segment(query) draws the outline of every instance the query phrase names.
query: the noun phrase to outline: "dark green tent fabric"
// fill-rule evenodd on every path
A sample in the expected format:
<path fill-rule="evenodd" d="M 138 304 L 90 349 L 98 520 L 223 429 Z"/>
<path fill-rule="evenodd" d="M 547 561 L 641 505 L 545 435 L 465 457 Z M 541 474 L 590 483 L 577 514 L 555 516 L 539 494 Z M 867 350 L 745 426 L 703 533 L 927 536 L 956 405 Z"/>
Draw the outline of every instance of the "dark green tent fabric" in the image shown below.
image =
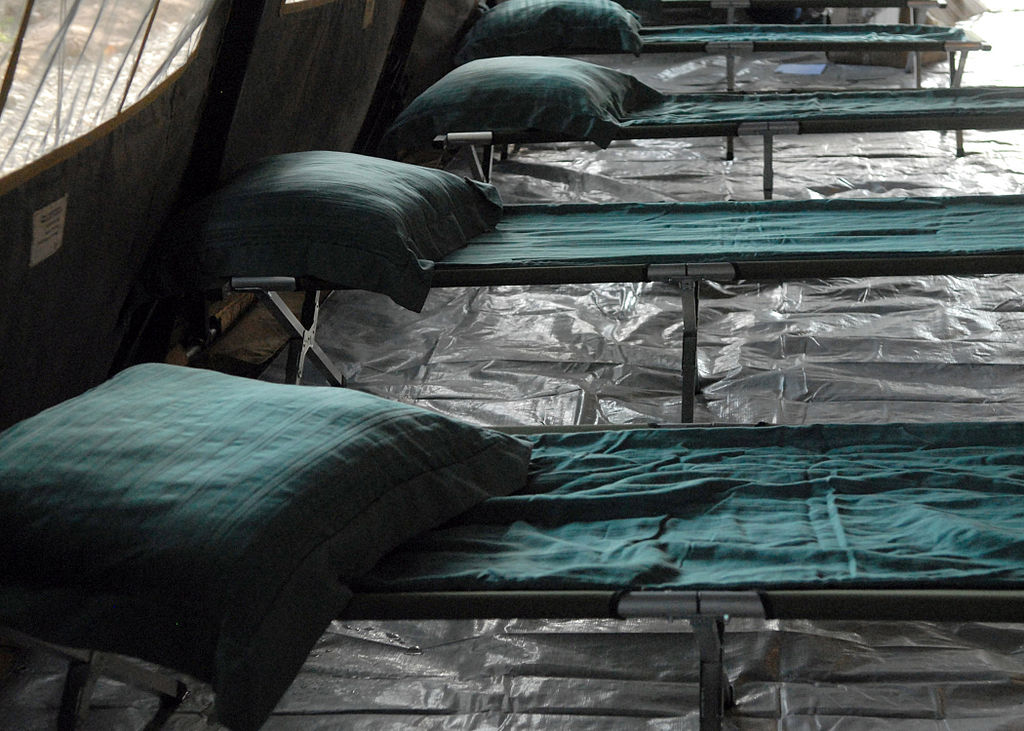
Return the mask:
<path fill-rule="evenodd" d="M 823 425 L 800 427 L 737 427 L 637 430 L 535 436 L 530 486 L 513 496 L 488 500 L 448 525 L 405 544 L 354 585 L 360 591 L 647 588 L 753 588 L 1014 587 L 1024 581 L 1024 424 L 1016 423 Z"/>
<path fill-rule="evenodd" d="M 507 206 L 496 230 L 476 236 L 466 248 L 454 252 L 437 265 L 440 270 L 486 266 L 569 265 L 633 262 L 653 263 L 728 262 L 780 259 L 826 259 L 832 257 L 880 257 L 886 259 L 927 255 L 1020 254 L 1024 249 L 1024 196 L 968 196 L 900 199 L 770 201 L 748 202 L 592 204 L 550 204 Z"/>

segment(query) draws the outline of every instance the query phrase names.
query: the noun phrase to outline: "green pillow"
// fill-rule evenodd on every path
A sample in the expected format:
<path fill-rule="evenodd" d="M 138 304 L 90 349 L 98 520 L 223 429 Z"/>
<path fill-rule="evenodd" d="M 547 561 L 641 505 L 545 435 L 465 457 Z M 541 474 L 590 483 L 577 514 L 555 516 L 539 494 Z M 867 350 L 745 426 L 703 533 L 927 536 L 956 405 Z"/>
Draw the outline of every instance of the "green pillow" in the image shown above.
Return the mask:
<path fill-rule="evenodd" d="M 639 33 L 640 24 L 634 15 L 613 0 L 509 0 L 483 14 L 469 30 L 454 57 L 455 64 L 463 64 L 474 59 L 510 55 L 537 55 L 567 53 L 639 53 L 642 43 Z"/>
<path fill-rule="evenodd" d="M 451 132 L 536 130 L 577 140 L 590 140 L 605 148 L 615 136 L 627 110 L 661 101 L 664 96 L 627 74 L 575 59 L 539 56 L 510 56 L 475 60 L 456 68 L 415 98 L 386 132 L 383 141 L 385 153 L 394 156 L 430 146 L 436 136 Z"/>
<path fill-rule="evenodd" d="M 434 261 L 459 248 L 475 235 L 492 228 L 501 217 L 501 200 L 493 187 L 439 170 L 343 152 L 313 151 L 272 156 L 252 165 L 168 227 L 174 261 L 164 270 L 189 287 L 215 288 L 231 276 L 293 276 L 314 279 L 332 288 L 362 289 L 385 293 L 400 305 L 419 311 L 429 290 Z"/>
<path fill-rule="evenodd" d="M 286 689 L 318 638 L 351 596 L 346 583 L 370 569 L 385 552 L 492 495 L 503 495 L 525 485 L 530 449 L 526 442 L 413 407 L 347 389 L 280 385 L 169 365 L 149 364 L 128 369 L 101 386 L 13 426 L 0 436 L 0 624 L 60 644 L 117 652 L 148 660 L 213 683 L 219 720 L 236 730 L 258 727 Z"/>

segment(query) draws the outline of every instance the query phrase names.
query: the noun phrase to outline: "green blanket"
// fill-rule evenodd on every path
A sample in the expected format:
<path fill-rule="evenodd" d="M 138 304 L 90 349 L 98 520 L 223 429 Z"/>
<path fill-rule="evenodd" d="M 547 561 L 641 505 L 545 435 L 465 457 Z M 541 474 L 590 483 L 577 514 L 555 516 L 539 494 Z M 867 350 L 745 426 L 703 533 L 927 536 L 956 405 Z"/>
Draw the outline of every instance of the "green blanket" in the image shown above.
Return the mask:
<path fill-rule="evenodd" d="M 937 197 L 933 198 L 687 203 L 554 204 L 507 206 L 496 230 L 478 235 L 466 247 L 448 255 L 437 268 L 452 269 L 492 266 L 582 265 L 604 263 L 650 263 L 737 262 L 878 257 L 889 260 L 922 256 L 1019 255 L 1024 248 L 1024 231 L 1020 224 L 1024 210 L 1024 196 Z M 823 264 L 818 276 L 827 275 Z"/>
<path fill-rule="evenodd" d="M 655 52 L 660 50 L 657 46 L 683 44 L 701 45 L 712 43 L 797 44 L 821 50 L 831 50 L 836 46 L 874 46 L 879 50 L 887 50 L 887 46 L 925 46 L 933 50 L 942 50 L 945 43 L 975 42 L 964 29 L 911 24 L 891 25 L 862 24 L 858 25 L 741 25 L 724 25 L 669 26 L 641 28 L 639 32 L 647 52 Z"/>
<path fill-rule="evenodd" d="M 453 523 L 406 544 L 355 585 L 360 591 L 427 590 L 693 588 L 1019 587 L 1024 580 L 1024 423 L 905 425 L 825 425 L 802 427 L 732 427 L 596 432 L 536 436 L 529 488 L 513 496 L 488 500 Z"/>

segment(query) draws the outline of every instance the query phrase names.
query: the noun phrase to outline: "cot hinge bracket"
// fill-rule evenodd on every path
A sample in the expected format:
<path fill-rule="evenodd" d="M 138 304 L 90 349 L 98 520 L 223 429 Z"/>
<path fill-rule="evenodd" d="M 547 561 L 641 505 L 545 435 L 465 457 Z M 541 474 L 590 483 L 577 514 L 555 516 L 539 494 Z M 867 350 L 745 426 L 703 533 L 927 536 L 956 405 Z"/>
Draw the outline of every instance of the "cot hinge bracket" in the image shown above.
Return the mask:
<path fill-rule="evenodd" d="M 623 617 L 658 617 L 687 619 L 693 628 L 699 657 L 700 731 L 720 731 L 725 710 L 734 704 L 734 693 L 724 666 L 724 632 L 727 619 L 734 616 L 765 618 L 765 611 L 760 596 L 753 591 L 638 591 L 624 593 L 618 600 L 617 613 Z"/>
<path fill-rule="evenodd" d="M 439 135 L 434 138 L 434 146 L 449 149 L 453 149 L 468 145 L 477 146 L 483 146 L 493 144 L 494 133 L 490 131 L 477 131 L 475 132 L 456 132 Z"/>
<path fill-rule="evenodd" d="M 717 42 L 708 42 L 705 46 L 706 53 L 711 54 L 748 54 L 753 53 L 754 46 L 753 42 L 728 42 L 721 41 Z"/>
<path fill-rule="evenodd" d="M 231 290 L 239 292 L 270 291 L 296 291 L 298 287 L 296 277 L 272 276 L 270 277 L 233 277 L 228 280 L 228 285 Z"/>
<path fill-rule="evenodd" d="M 787 120 L 785 121 L 749 122 L 740 123 L 738 127 L 738 135 L 770 135 L 799 134 L 800 130 L 799 122 Z"/>
<path fill-rule="evenodd" d="M 649 618 L 688 619 L 699 616 L 726 617 L 767 618 L 761 596 L 756 591 L 693 591 L 667 590 L 663 591 L 627 591 L 619 597 L 616 612 L 621 618 Z"/>
<path fill-rule="evenodd" d="M 736 272 L 733 264 L 725 262 L 710 262 L 708 263 L 673 264 L 650 264 L 647 269 L 647 276 L 649 281 L 674 281 L 682 279 L 698 279 L 712 281 L 734 281 L 736 277 Z"/>

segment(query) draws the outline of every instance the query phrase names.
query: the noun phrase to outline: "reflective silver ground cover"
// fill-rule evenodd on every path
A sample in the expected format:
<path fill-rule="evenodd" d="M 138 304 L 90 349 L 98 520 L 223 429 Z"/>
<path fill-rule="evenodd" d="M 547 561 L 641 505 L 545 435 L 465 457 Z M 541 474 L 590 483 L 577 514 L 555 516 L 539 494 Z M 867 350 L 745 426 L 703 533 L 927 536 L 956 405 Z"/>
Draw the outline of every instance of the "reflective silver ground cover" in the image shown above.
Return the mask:
<path fill-rule="evenodd" d="M 704 286 L 698 359 L 705 386 L 698 400 L 698 421 L 778 423 L 1024 419 L 1024 276 L 892 278 Z M 697 673 L 694 643 L 685 622 L 610 622 L 463 621 L 457 622 L 337 622 L 323 638 L 266 729 L 696 729 Z M 559 424 L 674 420 L 678 406 L 679 302 L 670 285 L 435 290 L 421 315 L 399 309 L 380 296 L 338 292 L 329 302 L 320 340 L 343 363 L 355 387 L 484 423 Z M 726 726 L 742 729 L 1012 729 L 1024 727 L 1024 625 L 733 621 L 726 627 L 726 665 L 738 696 Z M 1024 134 L 966 133 L 967 157 L 955 159 L 953 136 L 936 133 L 780 138 L 776 142 L 776 198 L 1024 193 Z M 495 179 L 507 201 L 758 199 L 760 195 L 760 141 L 740 138 L 735 163 L 724 163 L 718 140 L 616 144 L 608 150 L 559 146 L 531 149 L 498 166 Z M 0 691 L 0 728 L 41 729 L 52 725 L 64 667 L 60 662 L 33 655 Z M 739 62 L 740 87 L 912 85 L 912 78 L 895 69 L 828 65 L 821 76 L 780 75 L 778 64 L 824 62 L 818 54 L 787 54 Z M 1022 83 L 1024 12 L 1006 9 L 964 23 L 993 45 L 992 52 L 970 54 L 964 84 Z M 720 88 L 725 59 L 695 57 L 626 59 L 625 67 L 659 88 Z M 141 729 L 156 707 L 152 696 L 104 681 L 87 729 Z M 209 728 L 204 713 L 213 703 L 208 689 L 199 684 L 167 728 L 186 730 Z M 944 66 L 928 68 L 926 86 L 944 85 Z"/>

